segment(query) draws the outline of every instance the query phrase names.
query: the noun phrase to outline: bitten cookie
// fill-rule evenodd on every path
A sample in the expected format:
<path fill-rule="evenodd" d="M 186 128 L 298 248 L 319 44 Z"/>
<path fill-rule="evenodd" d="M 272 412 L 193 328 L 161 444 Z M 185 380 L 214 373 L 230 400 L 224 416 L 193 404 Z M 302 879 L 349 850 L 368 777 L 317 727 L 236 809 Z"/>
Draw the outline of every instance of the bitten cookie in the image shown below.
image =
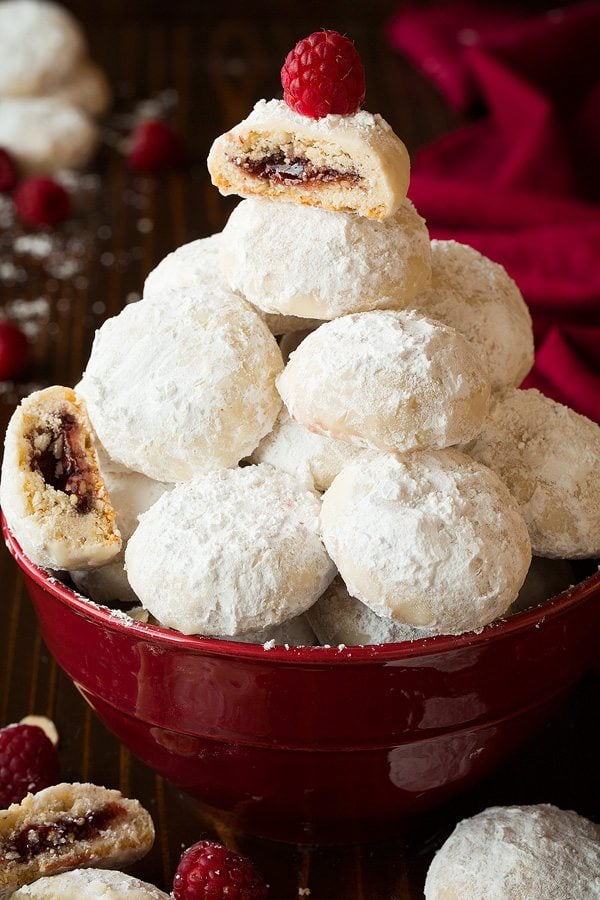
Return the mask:
<path fill-rule="evenodd" d="M 120 792 L 89 784 L 61 783 L 29 795 L 20 803 L 0 811 L 0 899 L 8 898 L 19 888 L 43 876 L 49 876 L 75 868 L 92 866 L 107 867 L 128 866 L 143 856 L 151 849 L 154 839 L 154 829 L 151 817 L 138 801 L 125 798 Z"/>
<path fill-rule="evenodd" d="M 517 501 L 528 528 L 534 553 L 539 556 L 562 558 L 580 558 L 600 556 L 600 481 L 597 476 L 600 457 L 600 426 L 534 390 L 518 390 L 514 389 L 495 399 L 479 436 L 465 449 L 471 456 L 495 471 L 505 483 Z"/>
<path fill-rule="evenodd" d="M 236 194 L 244 197 L 259 195 L 275 200 L 321 207 L 328 210 L 350 212 L 373 219 L 383 220 L 394 214 L 405 199 L 410 177 L 410 161 L 405 145 L 382 117 L 362 110 L 350 115 L 329 115 L 319 119 L 308 118 L 295 112 L 281 99 L 257 102 L 249 117 L 214 141 L 208 157 L 208 167 L 213 182 L 223 195 Z"/>
<path fill-rule="evenodd" d="M 292 420 L 285 406 L 280 413 L 271 433 L 264 438 L 252 455 L 251 460 L 256 463 L 266 463 L 290 474 L 308 479 L 317 491 L 325 491 L 336 476 L 346 464 L 362 456 L 367 456 L 369 451 L 345 441 L 335 439 L 312 432 L 299 423 Z"/>
<path fill-rule="evenodd" d="M 0 488 L 1 504 L 8 523 L 23 550 L 36 565 L 57 569 L 84 568 L 101 565 L 114 558 L 121 548 L 121 538 L 116 525 L 116 516 L 99 469 L 97 455 L 92 443 L 91 428 L 84 405 L 72 389 L 56 386 L 32 394 L 23 401 L 12 416 L 7 430 Z"/>
<path fill-rule="evenodd" d="M 277 625 L 304 612 L 321 595 L 336 573 L 318 534 L 319 499 L 298 480 L 267 465 L 217 471 L 175 487 L 142 516 L 125 552 L 128 579 L 143 604 L 162 624 L 188 634 L 239 635 Z"/>
<path fill-rule="evenodd" d="M 341 577 L 337 576 L 329 587 L 311 608 L 307 611 L 306 615 L 321 644 L 336 646 L 342 644 L 348 646 L 410 641 L 426 637 L 430 635 L 427 629 L 414 627 L 379 616 L 363 603 L 350 595 Z"/>
<path fill-rule="evenodd" d="M 471 818 L 461 821 L 436 855 L 429 869 L 425 885 L 425 900 L 463 900 L 479 898 L 491 900 L 592 900 L 600 895 L 600 826 L 571 811 L 564 811 L 546 803 L 535 806 L 492 807 Z"/>
<path fill-rule="evenodd" d="M 13 898 L 29 897 L 38 900 L 147 900 L 169 900 L 169 895 L 160 890 L 153 885 L 121 872 L 102 869 L 87 868 L 77 869 L 57 875 L 42 878 L 31 884 L 23 887 L 14 894 Z"/>
<path fill-rule="evenodd" d="M 412 312 L 400 311 L 375 311 L 341 318 L 323 325 L 306 337 L 291 355 L 284 371 L 277 381 L 278 389 L 292 418 L 313 431 L 362 446 L 402 452 L 413 449 L 440 448 L 461 442 L 463 434 L 478 435 L 487 410 L 490 390 L 480 359 L 466 339 L 452 329 Z"/>
<path fill-rule="evenodd" d="M 416 298 L 411 306 L 420 313 L 454 328 L 466 337 L 480 356 L 494 390 L 519 385 L 533 366 L 534 349 L 531 317 L 519 289 L 503 267 L 493 262 L 469 246 L 453 241 L 435 241 L 431 242 L 432 256 L 432 282 L 430 287 Z"/>
<path fill-rule="evenodd" d="M 412 453 L 399 457 L 388 454 L 352 463 L 344 468 L 324 495 L 321 516 L 322 539 L 351 594 L 379 615 L 436 633 L 455 634 L 478 630 L 508 610 L 525 578 L 532 557 L 526 527 L 509 492 L 494 473 L 453 449 L 448 451 Z"/>
<path fill-rule="evenodd" d="M 221 250 L 222 265 L 232 287 L 265 312 L 327 320 L 351 313 L 373 309 L 406 307 L 429 285 L 431 273 L 429 237 L 425 224 L 407 199 L 394 215 L 382 223 L 354 215 L 255 198 L 242 201 L 232 213 L 224 229 Z"/>
<path fill-rule="evenodd" d="M 44 0 L 4 0 L 0 5 L 0 97 L 37 95 L 51 90 L 70 74 L 87 53 L 85 38 L 75 18 L 63 6 Z"/>
<path fill-rule="evenodd" d="M 229 292 L 207 287 L 200 303 L 195 294 L 175 294 L 160 304 L 139 302 L 126 307 L 117 317 L 107 320 L 96 334 L 89 362 L 79 387 L 86 400 L 92 424 L 110 457 L 123 465 L 161 482 L 183 481 L 209 469 L 236 465 L 240 459 L 249 455 L 272 426 L 282 405 L 274 383 L 283 366 L 280 350 L 262 319 L 244 300 Z"/>

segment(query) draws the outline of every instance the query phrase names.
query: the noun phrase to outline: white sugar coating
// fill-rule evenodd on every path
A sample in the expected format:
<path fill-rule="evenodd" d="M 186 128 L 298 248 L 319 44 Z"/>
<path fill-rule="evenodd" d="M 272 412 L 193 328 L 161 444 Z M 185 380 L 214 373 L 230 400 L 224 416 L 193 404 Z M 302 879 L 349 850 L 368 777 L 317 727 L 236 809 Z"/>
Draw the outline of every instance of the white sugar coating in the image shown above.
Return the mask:
<path fill-rule="evenodd" d="M 290 418 L 287 408 L 283 407 L 274 425 L 273 429 L 261 442 L 250 458 L 253 463 L 267 463 L 279 469 L 308 480 L 316 491 L 325 491 L 336 476 L 346 464 L 360 457 L 367 456 L 373 452 L 347 442 L 312 432 Z"/>
<path fill-rule="evenodd" d="M 143 604 L 161 623 L 187 634 L 242 635 L 284 622 L 309 608 L 333 579 L 335 570 L 318 535 L 319 499 L 296 478 L 265 465 L 213 472 L 176 487 L 140 518 L 140 523 L 129 542 L 125 554 L 128 579 Z"/>
<path fill-rule="evenodd" d="M 137 527 L 139 516 L 153 505 L 164 492 L 171 489 L 172 485 L 152 480 L 139 473 L 128 471 L 114 471 L 102 465 L 102 455 L 100 454 L 102 473 L 109 496 L 116 513 L 117 525 L 124 543 L 128 540 Z M 70 575 L 78 590 L 97 603 L 108 605 L 116 601 L 136 603 L 138 599 L 128 582 L 124 567 L 124 548 L 115 559 L 106 565 L 86 570 L 71 571 Z"/>
<path fill-rule="evenodd" d="M 0 97 L 11 96 L 28 96 L 42 93 L 59 83 L 77 64 L 86 53 L 86 42 L 80 27 L 72 15 L 62 6 L 41 0 L 4 0 L 0 5 Z"/>
<path fill-rule="evenodd" d="M 249 632 L 239 636 L 231 636 L 221 635 L 222 638 L 242 643 L 271 644 L 275 646 L 287 645 L 292 647 L 305 646 L 312 646 L 318 643 L 314 632 L 305 613 L 288 620 L 279 625 L 269 626 L 258 631 Z"/>
<path fill-rule="evenodd" d="M 533 806 L 493 807 L 460 822 L 433 859 L 428 872 L 425 887 L 425 900 L 590 900 L 600 897 L 600 826 L 572 811 L 564 811 L 547 803 Z"/>
<path fill-rule="evenodd" d="M 568 560 L 543 558 L 534 556 L 524 582 L 518 596 L 510 608 L 510 613 L 513 614 L 534 607 L 559 594 L 579 581 L 572 565 Z"/>
<path fill-rule="evenodd" d="M 382 222 L 347 213 L 336 213 L 318 208 L 255 198 L 242 201 L 232 213 L 224 229 L 221 250 L 223 268 L 233 289 L 264 311 L 327 320 L 349 313 L 381 308 L 404 308 L 429 285 L 431 273 L 429 237 L 425 224 L 409 201 L 405 201 L 394 216 Z"/>
<path fill-rule="evenodd" d="M 480 435 L 464 449 L 472 456 L 495 471 L 505 483 L 517 501 L 528 528 L 534 553 L 539 556 L 562 558 L 580 558 L 600 556 L 600 480 L 597 475 L 600 459 L 600 427 L 589 419 L 546 397 L 536 390 L 512 390 L 494 400 Z"/>
<path fill-rule="evenodd" d="M 488 407 L 490 388 L 481 361 L 467 340 L 453 329 L 409 311 L 374 311 L 343 317 L 323 325 L 306 337 L 290 358 L 277 386 L 291 417 L 313 431 L 373 448 L 402 451 L 450 446 L 478 435 Z"/>
<path fill-rule="evenodd" d="M 150 884 L 122 872 L 104 869 L 84 868 L 42 878 L 31 884 L 23 887 L 11 896 L 16 897 L 29 897 L 41 900 L 100 900 L 147 900 L 168 900 L 169 895 Z"/>
<path fill-rule="evenodd" d="M 28 174 L 53 172 L 63 168 L 80 168 L 88 163 L 97 145 L 98 131 L 90 118 L 81 110 L 69 103 L 50 97 L 37 98 L 0 98 L 0 145 L 11 153 L 17 161 L 21 170 Z"/>
<path fill-rule="evenodd" d="M 144 284 L 143 297 L 145 301 L 164 303 L 167 296 L 172 303 L 172 292 L 182 290 L 186 292 L 197 291 L 197 296 L 200 302 L 205 295 L 205 289 L 215 285 L 223 286 L 227 281 L 220 259 L 221 233 L 217 233 L 205 238 L 198 239 L 181 246 L 167 256 L 149 273 Z M 283 316 L 275 314 L 266 314 L 259 310 L 269 329 L 275 335 L 284 334 L 306 326 L 307 320 L 292 316 Z M 321 322 L 314 322 L 315 326 Z"/>
<path fill-rule="evenodd" d="M 363 603 L 350 595 L 341 577 L 337 576 L 327 590 L 307 612 L 306 615 L 321 644 L 354 646 L 395 642 L 410 641 L 429 636 L 430 632 L 424 628 L 417 628 L 379 616 Z"/>
<path fill-rule="evenodd" d="M 431 244 L 432 254 L 432 285 L 416 298 L 411 305 L 417 311 L 454 328 L 466 337 L 482 357 L 493 390 L 519 385 L 533 366 L 534 350 L 531 316 L 519 289 L 503 267 L 493 262 L 471 247 L 454 241 L 442 241 L 433 240 Z"/>
<path fill-rule="evenodd" d="M 127 306 L 117 317 L 107 320 L 96 334 L 88 366 L 78 388 L 88 404 L 90 419 L 110 458 L 157 481 L 172 482 L 187 480 L 206 470 L 236 465 L 240 459 L 250 454 L 271 428 L 282 405 L 274 384 L 283 364 L 277 343 L 256 311 L 235 294 L 214 288 L 205 288 L 201 303 L 194 293 L 166 296 L 164 304 L 137 303 Z"/>
<path fill-rule="evenodd" d="M 526 527 L 510 494 L 495 474 L 456 450 L 413 453 L 398 457 L 386 454 L 353 463 L 342 470 L 322 499 L 321 526 L 324 543 L 352 596 L 358 598 L 377 614 L 414 626 L 428 628 L 431 633 L 458 634 L 482 629 L 488 622 L 505 613 L 518 594 L 530 564 L 531 554 Z"/>

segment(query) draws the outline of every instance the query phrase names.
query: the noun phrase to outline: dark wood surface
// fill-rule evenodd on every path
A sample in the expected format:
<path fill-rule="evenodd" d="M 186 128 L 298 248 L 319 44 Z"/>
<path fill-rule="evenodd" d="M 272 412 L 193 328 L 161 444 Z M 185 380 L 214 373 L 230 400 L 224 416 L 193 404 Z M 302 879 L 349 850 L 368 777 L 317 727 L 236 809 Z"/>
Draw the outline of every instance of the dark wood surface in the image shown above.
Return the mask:
<path fill-rule="evenodd" d="M 298 38 L 321 26 L 336 27 L 353 37 L 363 57 L 367 74 L 367 108 L 380 111 L 403 137 L 411 151 L 456 123 L 440 97 L 411 67 L 387 48 L 381 28 L 394 3 L 332 4 L 327 16 L 321 4 L 276 5 L 263 3 L 228 6 L 234 13 L 224 19 L 217 4 L 165 3 L 100 3 L 75 0 L 69 5 L 85 20 L 95 57 L 106 67 L 119 98 L 93 171 L 99 178 L 78 194 L 80 207 L 73 220 L 52 239 L 64 247 L 74 273 L 62 268 L 60 245 L 49 259 L 14 252 L 18 228 L 0 233 L 0 263 L 13 262 L 23 274 L 15 283 L 4 276 L 0 282 L 2 305 L 10 309 L 16 300 L 46 299 L 48 306 L 28 307 L 35 336 L 33 360 L 21 383 L 0 390 L 0 426 L 3 431 L 18 397 L 49 383 L 75 384 L 84 366 L 95 328 L 141 291 L 144 277 L 168 251 L 187 241 L 221 229 L 232 205 L 211 188 L 204 162 L 212 138 L 246 115 L 255 99 L 277 95 L 280 61 Z M 182 848 L 203 837 L 215 837 L 251 856 L 266 875 L 273 900 L 310 896 L 312 900 L 389 900 L 421 897 L 425 873 L 432 855 L 458 819 L 494 803 L 550 802 L 598 817 L 598 677 L 591 675 L 582 681 L 561 712 L 538 737 L 477 790 L 430 816 L 409 834 L 386 843 L 332 848 L 304 848 L 264 841 L 231 831 L 216 818 L 199 812 L 187 798 L 140 763 L 105 730 L 46 651 L 15 565 L 3 547 L 0 551 L 0 604 L 4 620 L 0 633 L 0 725 L 14 721 L 31 712 L 53 717 L 61 736 L 60 755 L 64 780 L 89 780 L 117 788 L 139 799 L 152 811 L 158 831 L 154 851 L 132 871 L 168 890 Z M 114 144 L 116 135 L 126 133 L 135 104 L 167 89 L 178 92 L 171 118 L 185 136 L 192 162 L 187 169 L 156 180 L 131 176 Z"/>

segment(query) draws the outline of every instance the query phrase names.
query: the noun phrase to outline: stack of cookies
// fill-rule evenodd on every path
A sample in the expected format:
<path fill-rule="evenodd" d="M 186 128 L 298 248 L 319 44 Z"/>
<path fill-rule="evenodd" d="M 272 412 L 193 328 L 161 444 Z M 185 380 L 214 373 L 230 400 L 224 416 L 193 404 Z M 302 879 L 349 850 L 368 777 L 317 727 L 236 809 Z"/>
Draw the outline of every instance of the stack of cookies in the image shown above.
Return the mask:
<path fill-rule="evenodd" d="M 430 241 L 425 223 L 406 197 L 410 170 L 407 150 L 382 117 L 359 110 L 364 94 L 361 63 L 351 42 L 334 32 L 321 32 L 299 43 L 283 65 L 284 100 L 260 101 L 246 120 L 216 140 L 207 161 L 214 182 L 223 193 L 243 196 L 222 233 L 185 245 L 163 260 L 145 281 L 144 298 L 101 326 L 74 398 L 55 389 L 26 399 L 8 429 L 1 498 L 9 524 L 31 559 L 46 567 L 70 569 L 74 582 L 99 602 L 137 602 L 160 624 L 188 633 L 274 643 L 361 643 L 402 640 L 476 630 L 508 612 L 523 587 L 533 554 L 559 561 L 600 554 L 600 487 L 592 475 L 600 455 L 600 428 L 534 391 L 518 390 L 534 359 L 531 319 L 518 288 L 503 269 L 469 247 L 450 241 Z"/>

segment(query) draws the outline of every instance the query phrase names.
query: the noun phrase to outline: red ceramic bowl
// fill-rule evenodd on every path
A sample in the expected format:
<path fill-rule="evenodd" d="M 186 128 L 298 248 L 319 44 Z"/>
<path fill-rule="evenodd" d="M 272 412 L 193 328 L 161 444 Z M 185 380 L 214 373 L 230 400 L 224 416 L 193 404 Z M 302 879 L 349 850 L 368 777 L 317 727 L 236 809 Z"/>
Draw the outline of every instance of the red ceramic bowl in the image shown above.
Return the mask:
<path fill-rule="evenodd" d="M 369 838 L 390 832 L 401 822 L 449 798 L 489 772 L 543 723 L 592 660 L 600 622 L 600 573 L 544 605 L 488 627 L 481 634 L 431 638 L 408 643 L 342 649 L 326 648 L 273 649 L 184 635 L 130 620 L 90 603 L 30 563 L 3 523 L 5 542 L 21 568 L 49 649 L 108 728 L 144 762 L 204 803 L 233 814 L 239 827 L 270 837 L 303 842 Z"/>

